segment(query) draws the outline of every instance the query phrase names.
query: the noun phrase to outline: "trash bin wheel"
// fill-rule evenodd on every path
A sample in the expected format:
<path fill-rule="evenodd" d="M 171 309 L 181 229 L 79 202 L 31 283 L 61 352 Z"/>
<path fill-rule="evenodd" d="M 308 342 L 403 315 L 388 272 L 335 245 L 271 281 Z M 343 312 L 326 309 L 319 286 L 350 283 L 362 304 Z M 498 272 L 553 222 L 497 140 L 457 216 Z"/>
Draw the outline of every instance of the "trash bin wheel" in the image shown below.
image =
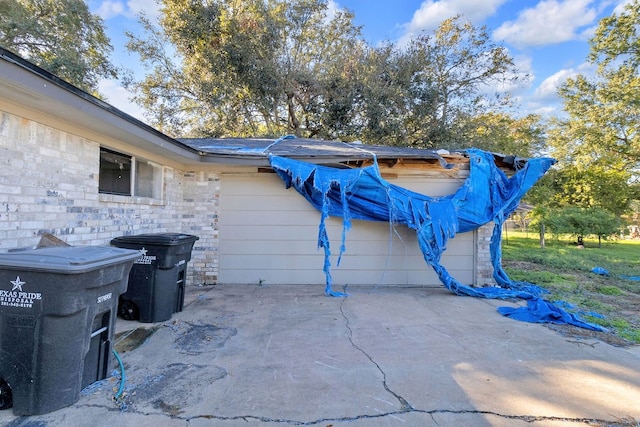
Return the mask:
<path fill-rule="evenodd" d="M 0 378 L 0 410 L 11 408 L 13 406 L 12 393 L 10 386 L 7 382 Z"/>
<path fill-rule="evenodd" d="M 124 300 L 120 302 L 118 309 L 118 313 L 120 317 L 126 320 L 138 320 L 140 316 L 139 307 L 133 302 L 128 300 Z"/>

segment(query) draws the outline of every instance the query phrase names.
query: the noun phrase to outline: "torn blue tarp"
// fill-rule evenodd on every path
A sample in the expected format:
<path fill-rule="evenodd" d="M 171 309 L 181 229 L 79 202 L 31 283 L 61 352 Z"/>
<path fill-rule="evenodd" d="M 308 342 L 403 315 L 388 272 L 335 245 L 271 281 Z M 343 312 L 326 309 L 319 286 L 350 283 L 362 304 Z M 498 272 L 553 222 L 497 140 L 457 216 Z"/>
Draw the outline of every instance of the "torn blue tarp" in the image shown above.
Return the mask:
<path fill-rule="evenodd" d="M 591 271 L 592 273 L 603 276 L 608 276 L 610 275 L 608 271 L 602 267 L 596 266 Z"/>
<path fill-rule="evenodd" d="M 507 307 L 499 307 L 498 312 L 503 315 L 517 320 L 535 323 L 571 324 L 577 326 L 588 329 L 601 331 L 601 327 L 584 321 L 575 314 L 570 313 L 560 308 L 560 307 L 541 298 L 535 298 L 527 301 L 527 306 L 515 308 Z"/>
<path fill-rule="evenodd" d="M 603 276 L 609 277 L 610 275 L 609 271 L 601 267 L 597 266 L 591 270 L 592 273 L 597 274 Z M 638 281 L 640 281 L 640 276 L 635 276 L 619 275 L 618 277 L 625 280 Z"/>
<path fill-rule="evenodd" d="M 325 256 L 324 269 L 326 280 L 325 292 L 329 295 L 340 296 L 345 295 L 332 290 L 332 282 L 330 258 L 331 252 L 325 222 L 328 216 L 342 217 L 343 221 L 342 239 L 337 264 L 339 265 L 345 246 L 346 235 L 351 226 L 352 219 L 390 222 L 394 224 L 403 224 L 416 232 L 420 249 L 426 262 L 434 269 L 443 285 L 457 294 L 477 297 L 506 299 L 511 298 L 535 299 L 548 292 L 533 284 L 511 281 L 501 266 L 501 244 L 502 224 L 516 208 L 521 198 L 555 162 L 552 158 L 529 159 L 522 168 L 509 177 L 496 166 L 493 154 L 476 149 L 465 150 L 469 158 L 470 172 L 463 185 L 453 194 L 442 197 L 431 197 L 391 184 L 381 177 L 375 155 L 371 166 L 355 169 L 340 169 L 313 164 L 277 156 L 270 156 L 271 166 L 283 180 L 287 188 L 293 187 L 321 212 L 317 247 L 323 248 Z M 490 222 L 495 223 L 490 248 L 495 280 L 498 286 L 477 288 L 463 284 L 450 275 L 440 261 L 448 240 L 458 233 L 470 231 Z"/>

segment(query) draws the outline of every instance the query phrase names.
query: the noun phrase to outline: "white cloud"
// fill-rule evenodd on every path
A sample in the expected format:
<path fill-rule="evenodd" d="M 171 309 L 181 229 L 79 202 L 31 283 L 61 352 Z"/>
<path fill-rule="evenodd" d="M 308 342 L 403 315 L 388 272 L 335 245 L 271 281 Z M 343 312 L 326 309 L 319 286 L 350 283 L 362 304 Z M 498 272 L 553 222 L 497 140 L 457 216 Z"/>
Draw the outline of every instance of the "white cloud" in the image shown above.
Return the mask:
<path fill-rule="evenodd" d="M 127 5 L 128 9 L 136 16 L 137 16 L 143 13 L 153 22 L 157 22 L 157 21 L 160 16 L 160 7 L 156 0 L 128 0 Z"/>
<path fill-rule="evenodd" d="M 557 89 L 569 78 L 575 77 L 578 73 L 573 69 L 563 69 L 546 78 L 535 90 L 532 98 L 537 101 L 554 100 L 557 98 Z"/>
<path fill-rule="evenodd" d="M 336 15 L 337 11 L 342 9 L 342 8 L 339 3 L 333 0 L 329 0 L 327 4 L 327 17 L 329 20 L 333 18 Z"/>
<path fill-rule="evenodd" d="M 523 10 L 515 21 L 508 21 L 502 24 L 493 34 L 494 38 L 498 40 L 503 40 L 518 47 L 537 46 L 555 44 L 579 38 L 578 32 L 580 28 L 593 23 L 597 17 L 597 12 L 591 5 L 594 0 L 567 0 L 563 1 L 553 0 L 543 0 L 534 7 Z"/>
<path fill-rule="evenodd" d="M 588 77 L 595 75 L 595 66 L 588 63 L 583 63 L 575 69 L 574 68 L 562 69 L 545 79 L 535 90 L 532 97 L 536 101 L 553 101 L 558 99 L 557 91 L 559 87 L 567 81 L 567 79 L 576 77 L 579 73 Z"/>
<path fill-rule="evenodd" d="M 424 0 L 419 9 L 415 11 L 410 22 L 403 25 L 404 35 L 399 39 L 398 44 L 405 45 L 412 37 L 423 31 L 431 31 L 437 28 L 441 22 L 458 14 L 463 15 L 468 20 L 475 23 L 481 22 L 488 17 L 494 14 L 500 5 L 509 0 L 485 0 L 481 1 L 475 0 Z"/>
<path fill-rule="evenodd" d="M 101 17 L 105 21 L 111 18 L 122 15 L 126 15 L 126 8 L 123 2 L 119 1 L 105 0 L 100 3 L 98 7 L 94 11 L 94 13 Z"/>
<path fill-rule="evenodd" d="M 121 16 L 130 19 L 134 19 L 142 13 L 144 13 L 152 22 L 156 21 L 159 16 L 159 6 L 155 0 L 130 0 L 126 1 L 120 0 L 103 0 L 98 2 L 98 4 L 92 8 L 94 13 L 101 17 L 104 21 Z"/>
<path fill-rule="evenodd" d="M 634 0 L 622 0 L 618 2 L 613 11 L 613 13 L 618 14 L 624 13 L 625 11 L 624 9 L 626 5 L 630 4 Z"/>
<path fill-rule="evenodd" d="M 444 20 L 459 14 L 463 15 L 472 22 L 478 22 L 494 14 L 498 7 L 503 4 L 506 0 L 486 0 L 482 1 L 474 0 L 425 0 L 414 14 L 411 21 L 404 26 L 408 33 L 415 33 L 424 30 L 433 30 Z"/>
<path fill-rule="evenodd" d="M 529 105 L 530 114 L 536 114 L 540 116 L 545 117 L 559 116 L 561 114 L 562 104 L 546 105 L 540 105 L 533 104 Z"/>

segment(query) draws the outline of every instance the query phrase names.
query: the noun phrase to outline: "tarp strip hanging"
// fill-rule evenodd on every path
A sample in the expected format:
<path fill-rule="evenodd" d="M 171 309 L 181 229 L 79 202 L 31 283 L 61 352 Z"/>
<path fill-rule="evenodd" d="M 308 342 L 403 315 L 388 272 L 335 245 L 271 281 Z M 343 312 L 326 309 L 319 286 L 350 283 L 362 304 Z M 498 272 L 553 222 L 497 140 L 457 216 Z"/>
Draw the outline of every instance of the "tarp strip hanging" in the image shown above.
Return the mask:
<path fill-rule="evenodd" d="M 539 298 L 547 291 L 537 286 L 527 283 L 511 281 L 501 266 L 501 233 L 503 221 L 516 209 L 521 198 L 555 162 L 552 158 L 529 159 L 522 168 L 509 177 L 496 166 L 493 154 L 476 149 L 465 151 L 469 158 L 470 174 L 462 186 L 453 194 L 442 197 L 431 197 L 391 184 L 382 178 L 374 155 L 372 166 L 355 169 L 340 169 L 313 164 L 277 156 L 270 156 L 271 166 L 283 180 L 287 188 L 293 187 L 321 212 L 318 236 L 318 247 L 323 248 L 325 256 L 326 294 L 334 296 L 345 296 L 339 292 L 333 291 L 330 259 L 331 251 L 325 223 L 327 216 L 343 217 L 343 231 L 338 263 L 344 251 L 346 234 L 351 226 L 351 219 L 386 221 L 396 224 L 404 224 L 416 232 L 420 249 L 426 262 L 431 265 L 441 281 L 447 288 L 460 295 L 489 298 L 519 298 L 530 299 Z M 449 239 L 460 233 L 471 231 L 490 222 L 495 223 L 490 248 L 491 256 L 497 287 L 476 288 L 461 283 L 452 277 L 440 261 Z"/>

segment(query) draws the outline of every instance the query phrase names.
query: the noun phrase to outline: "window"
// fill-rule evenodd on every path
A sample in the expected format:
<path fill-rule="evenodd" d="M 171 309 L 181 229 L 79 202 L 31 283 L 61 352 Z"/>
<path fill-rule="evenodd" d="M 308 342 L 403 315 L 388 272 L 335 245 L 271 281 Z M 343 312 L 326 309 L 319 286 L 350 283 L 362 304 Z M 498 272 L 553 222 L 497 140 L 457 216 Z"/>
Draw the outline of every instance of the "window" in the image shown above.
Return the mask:
<path fill-rule="evenodd" d="M 162 199 L 162 171 L 160 165 L 154 163 L 149 161 L 113 151 L 105 148 L 100 148 L 100 162 L 99 193 L 120 195 L 145 197 Z"/>
<path fill-rule="evenodd" d="M 137 159 L 135 161 L 135 189 L 134 194 L 138 196 L 162 199 L 162 190 L 161 169 L 159 165 L 145 160 Z"/>
<path fill-rule="evenodd" d="M 103 193 L 123 195 L 131 195 L 131 185 L 132 157 L 117 153 L 107 149 L 101 148 L 100 153 L 100 164 L 99 187 L 99 192 Z"/>

